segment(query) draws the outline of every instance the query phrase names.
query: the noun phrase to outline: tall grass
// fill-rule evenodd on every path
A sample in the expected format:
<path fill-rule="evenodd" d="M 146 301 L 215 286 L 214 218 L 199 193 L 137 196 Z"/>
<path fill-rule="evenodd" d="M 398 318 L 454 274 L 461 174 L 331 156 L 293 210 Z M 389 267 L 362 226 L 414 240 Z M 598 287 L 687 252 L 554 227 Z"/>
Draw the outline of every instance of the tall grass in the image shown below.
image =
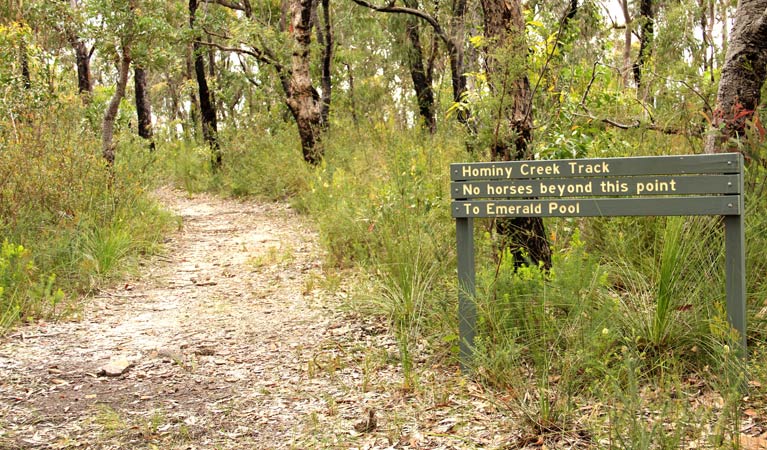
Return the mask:
<path fill-rule="evenodd" d="M 170 215 L 163 212 L 146 194 L 153 184 L 152 157 L 140 144 L 125 134 L 121 135 L 117 162 L 111 170 L 100 157 L 100 142 L 86 122 L 82 122 L 83 110 L 78 98 L 55 101 L 26 113 L 27 120 L 14 124 L 13 133 L 0 132 L 0 240 L 7 243 L 1 260 L 14 276 L 4 278 L 0 287 L 4 292 L 0 303 L 3 329 L 16 321 L 51 316 L 78 305 L 79 296 L 98 287 L 104 278 L 119 273 L 134 256 L 159 250 L 159 242 L 171 223 Z"/>
<path fill-rule="evenodd" d="M 307 190 L 309 181 L 312 177 L 310 168 L 304 163 L 296 136 L 293 130 L 284 126 L 270 127 L 266 133 L 267 124 L 256 123 L 252 128 L 227 131 L 220 133 L 219 137 L 223 155 L 223 166 L 216 174 L 212 173 L 209 166 L 210 150 L 206 145 L 180 140 L 170 141 L 165 145 L 158 164 L 167 178 L 190 193 L 206 191 L 213 191 L 228 195 L 241 196 L 254 196 L 271 200 L 283 200 L 296 197 Z"/>

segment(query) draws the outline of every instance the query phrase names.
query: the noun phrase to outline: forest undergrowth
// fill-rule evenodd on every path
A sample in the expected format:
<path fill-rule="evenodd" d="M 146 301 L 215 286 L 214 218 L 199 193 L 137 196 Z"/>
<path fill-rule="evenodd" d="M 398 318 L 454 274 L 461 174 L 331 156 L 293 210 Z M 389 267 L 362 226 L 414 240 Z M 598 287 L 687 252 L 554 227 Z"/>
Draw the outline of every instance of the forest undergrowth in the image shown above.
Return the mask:
<path fill-rule="evenodd" d="M 47 320 L 77 316 L 80 305 L 80 296 L 94 292 L 102 285 L 135 268 L 141 256 L 157 252 L 164 237 L 177 224 L 176 220 L 148 195 L 155 183 L 150 167 L 154 156 L 147 154 L 143 146 L 132 142 L 122 145 L 121 158 L 111 168 L 100 155 L 98 136 L 88 129 L 87 121 L 76 119 L 84 114 L 77 98 L 69 102 L 56 102 L 27 110 L 25 119 L 12 124 L 12 130 L 3 129 L 0 156 L 0 324 L 0 331 L 19 321 Z"/>

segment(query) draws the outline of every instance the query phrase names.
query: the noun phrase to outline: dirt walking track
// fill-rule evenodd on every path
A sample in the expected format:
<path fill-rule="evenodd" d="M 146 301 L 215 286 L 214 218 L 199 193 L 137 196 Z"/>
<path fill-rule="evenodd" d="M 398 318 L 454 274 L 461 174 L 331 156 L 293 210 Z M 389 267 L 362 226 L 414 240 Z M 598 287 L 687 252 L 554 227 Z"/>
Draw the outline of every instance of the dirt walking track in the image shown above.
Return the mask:
<path fill-rule="evenodd" d="M 402 392 L 395 345 L 382 321 L 357 315 L 342 307 L 344 292 L 328 288 L 315 232 L 285 205 L 228 200 L 167 190 L 160 193 L 161 200 L 183 220 L 181 229 L 168 240 L 166 253 L 149 261 L 136 277 L 104 290 L 88 303 L 81 321 L 23 326 L 0 339 L 0 448 L 157 448 L 161 449 L 380 448 L 494 448 L 509 440 L 507 419 L 471 385 L 461 381 L 450 369 L 421 368 L 419 392 Z M 375 425 L 365 426 L 370 411 L 374 411 Z"/>

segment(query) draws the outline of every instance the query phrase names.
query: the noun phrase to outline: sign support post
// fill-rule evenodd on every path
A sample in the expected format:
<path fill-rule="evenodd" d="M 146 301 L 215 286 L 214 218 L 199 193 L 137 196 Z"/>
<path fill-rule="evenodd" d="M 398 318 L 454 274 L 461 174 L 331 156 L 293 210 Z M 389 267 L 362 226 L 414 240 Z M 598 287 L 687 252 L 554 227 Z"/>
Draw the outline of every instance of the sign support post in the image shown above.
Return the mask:
<path fill-rule="evenodd" d="M 457 218 L 456 223 L 456 234 L 458 259 L 457 263 L 459 284 L 458 285 L 459 311 L 459 342 L 461 369 L 465 374 L 470 368 L 468 364 L 472 358 L 474 345 L 474 338 L 476 334 L 476 326 L 477 316 L 475 298 L 475 258 L 473 234 L 473 218 Z"/>
<path fill-rule="evenodd" d="M 747 357 L 746 326 L 746 301 L 745 252 L 745 237 L 743 220 L 742 216 L 725 216 L 724 223 L 725 227 L 726 265 L 726 286 L 727 306 L 726 306 L 728 321 L 739 334 L 740 345 L 743 359 Z"/>

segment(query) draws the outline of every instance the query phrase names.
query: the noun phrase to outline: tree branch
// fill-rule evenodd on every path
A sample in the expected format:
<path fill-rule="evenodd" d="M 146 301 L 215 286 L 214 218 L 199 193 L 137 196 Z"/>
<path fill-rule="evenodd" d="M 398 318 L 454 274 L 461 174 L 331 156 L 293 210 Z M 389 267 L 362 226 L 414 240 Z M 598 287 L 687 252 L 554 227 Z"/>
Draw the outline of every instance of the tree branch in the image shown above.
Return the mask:
<path fill-rule="evenodd" d="M 379 7 L 372 4 L 364 0 L 351 0 L 355 3 L 359 5 L 373 10 L 379 12 L 393 13 L 408 14 L 419 18 L 425 21 L 431 25 L 435 32 L 451 50 L 455 45 L 455 44 L 446 33 L 435 18 L 429 14 L 423 11 L 417 9 L 405 7 L 394 7 L 396 0 L 392 1 L 385 6 Z"/>
<path fill-rule="evenodd" d="M 585 105 L 586 100 L 594 83 L 596 79 L 597 73 L 596 69 L 599 64 L 599 61 L 595 61 L 592 68 L 591 78 L 584 92 L 580 102 L 581 106 Z"/>
<path fill-rule="evenodd" d="M 242 5 L 233 1 L 225 0 L 203 0 L 207 3 L 212 3 L 221 5 L 230 9 L 237 10 L 245 12 L 246 8 Z"/>
<path fill-rule="evenodd" d="M 272 65 L 278 72 L 282 72 L 284 68 L 280 63 L 270 58 L 267 53 L 260 49 L 255 47 L 249 49 L 238 47 L 230 47 L 224 46 L 215 42 L 209 42 L 198 40 L 194 41 L 199 44 L 216 48 L 222 51 L 249 55 L 266 64 Z"/>
<path fill-rule="evenodd" d="M 237 57 L 241 67 L 243 70 L 243 74 L 247 81 L 253 85 L 259 88 L 261 87 L 261 84 L 251 77 L 249 73 L 249 69 L 245 64 L 245 63 L 242 59 L 240 53 L 234 53 Z"/>
<path fill-rule="evenodd" d="M 609 118 L 599 118 L 593 115 L 589 110 L 582 106 L 582 109 L 587 113 L 585 114 L 573 113 L 573 115 L 594 121 L 601 122 L 607 125 L 624 130 L 635 129 L 645 129 L 660 132 L 664 134 L 675 135 L 682 135 L 686 136 L 690 134 L 698 135 L 702 134 L 698 131 L 681 129 L 674 127 L 666 127 L 653 123 L 644 123 L 639 120 L 634 120 L 634 122 L 629 124 L 619 122 Z"/>

